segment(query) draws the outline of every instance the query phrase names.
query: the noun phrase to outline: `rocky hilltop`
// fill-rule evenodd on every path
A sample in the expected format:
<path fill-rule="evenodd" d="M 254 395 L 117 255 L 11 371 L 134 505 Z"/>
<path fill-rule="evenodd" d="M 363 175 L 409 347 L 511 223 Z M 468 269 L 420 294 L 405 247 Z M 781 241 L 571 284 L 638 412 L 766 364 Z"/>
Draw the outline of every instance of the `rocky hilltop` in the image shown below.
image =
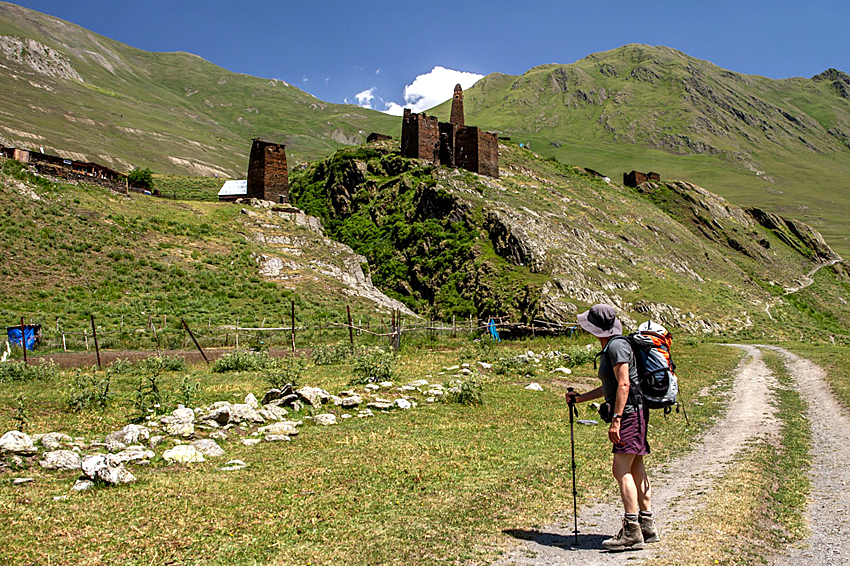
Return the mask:
<path fill-rule="evenodd" d="M 757 327 L 760 319 L 770 320 L 783 308 L 795 310 L 782 294 L 806 286 L 807 273 L 828 264 L 830 285 L 847 285 L 840 258 L 814 229 L 804 224 L 757 208 L 744 209 L 690 182 L 645 183 L 633 190 L 588 171 L 546 160 L 509 142 L 500 146 L 502 166 L 498 180 L 400 158 L 391 142 L 343 151 L 293 174 L 293 195 L 297 205 L 322 218 L 330 235 L 367 257 L 376 286 L 418 312 L 443 317 L 472 314 L 482 317 L 508 314 L 520 321 L 571 322 L 579 310 L 599 301 L 616 305 L 628 323 L 648 317 L 691 332 L 738 332 Z"/>

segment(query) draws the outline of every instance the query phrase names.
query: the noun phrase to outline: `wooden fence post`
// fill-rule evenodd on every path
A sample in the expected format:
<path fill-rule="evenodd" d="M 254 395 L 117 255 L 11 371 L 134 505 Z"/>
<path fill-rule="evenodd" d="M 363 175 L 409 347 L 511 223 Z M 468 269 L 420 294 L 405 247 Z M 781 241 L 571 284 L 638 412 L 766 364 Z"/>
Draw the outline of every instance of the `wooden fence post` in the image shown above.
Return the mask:
<path fill-rule="evenodd" d="M 186 330 L 197 348 L 201 354 L 205 362 L 208 364 L 210 363 L 200 345 L 191 330 L 186 323 L 185 319 L 181 319 L 182 324 Z"/>
<path fill-rule="evenodd" d="M 28 364 L 28 360 L 27 356 L 26 345 L 25 330 L 24 317 L 22 316 L 20 320 L 20 325 L 22 345 L 23 355 L 24 360 L 25 364 Z"/>
<path fill-rule="evenodd" d="M 295 307 L 294 300 L 291 300 L 291 350 L 294 354 L 295 350 Z"/>
<path fill-rule="evenodd" d="M 102 369 L 101 360 L 99 352 L 99 348 L 96 333 L 96 329 L 95 320 L 93 314 L 90 315 L 93 334 L 93 338 L 95 346 L 98 365 L 98 369 Z"/>
<path fill-rule="evenodd" d="M 352 351 L 354 346 L 353 333 L 352 320 L 350 310 L 350 306 L 346 305 L 348 324 L 349 329 L 350 345 Z"/>
<path fill-rule="evenodd" d="M 85 345 L 87 352 L 89 349 L 89 345 L 87 333 L 87 329 L 84 328 L 84 337 Z"/>

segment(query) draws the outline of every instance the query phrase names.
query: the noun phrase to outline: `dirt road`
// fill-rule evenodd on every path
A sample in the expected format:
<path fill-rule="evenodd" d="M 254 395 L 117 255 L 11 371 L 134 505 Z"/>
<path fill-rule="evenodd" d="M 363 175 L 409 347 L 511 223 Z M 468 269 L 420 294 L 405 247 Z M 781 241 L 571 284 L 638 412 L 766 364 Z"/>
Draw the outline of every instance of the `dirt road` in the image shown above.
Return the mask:
<path fill-rule="evenodd" d="M 584 566 L 638 564 L 648 559 L 666 555 L 664 534 L 687 528 L 688 518 L 703 507 L 702 496 L 750 441 L 778 434 L 779 421 L 771 394 L 775 378 L 763 361 L 759 347 L 737 346 L 745 350 L 746 355 L 736 370 L 727 414 L 708 431 L 693 452 L 667 465 L 668 472 L 651 474 L 653 482 L 653 509 L 662 537 L 662 543 L 650 545 L 644 550 L 626 553 L 608 553 L 602 549 L 601 542 L 619 530 L 622 513 L 620 501 L 614 499 L 580 509 L 579 544 L 573 547 L 572 524 L 550 525 L 539 532 L 519 531 L 522 540 L 509 552 L 496 562 L 496 566 L 580 565 Z M 810 416 L 813 429 L 813 491 L 808 514 L 812 530 L 812 536 L 796 548 L 789 549 L 773 559 L 776 566 L 795 564 L 833 565 L 850 564 L 850 477 L 847 470 L 850 459 L 850 422 L 828 390 L 823 371 L 815 365 L 780 348 L 769 347 L 782 354 L 790 373 L 811 404 Z"/>

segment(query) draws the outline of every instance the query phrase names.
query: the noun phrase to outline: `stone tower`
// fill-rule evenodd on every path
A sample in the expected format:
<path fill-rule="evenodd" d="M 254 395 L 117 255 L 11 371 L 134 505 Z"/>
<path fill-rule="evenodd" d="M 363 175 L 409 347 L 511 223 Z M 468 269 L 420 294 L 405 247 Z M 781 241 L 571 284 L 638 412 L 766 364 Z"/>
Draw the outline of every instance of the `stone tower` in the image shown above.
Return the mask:
<path fill-rule="evenodd" d="M 452 101 L 450 119 L 450 123 L 457 127 L 465 125 L 463 103 L 463 91 L 461 85 L 457 84 L 454 89 L 454 93 Z"/>
<path fill-rule="evenodd" d="M 287 162 L 286 158 L 285 145 L 268 142 L 255 138 L 252 145 L 249 161 L 247 187 L 247 197 L 268 200 L 278 203 L 289 203 L 290 199 Z"/>

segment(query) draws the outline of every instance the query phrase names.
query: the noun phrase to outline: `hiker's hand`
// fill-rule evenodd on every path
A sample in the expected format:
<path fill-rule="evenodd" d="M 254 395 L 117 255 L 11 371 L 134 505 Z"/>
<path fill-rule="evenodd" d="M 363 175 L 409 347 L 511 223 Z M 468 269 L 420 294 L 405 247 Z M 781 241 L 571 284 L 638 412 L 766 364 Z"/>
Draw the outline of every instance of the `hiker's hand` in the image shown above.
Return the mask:
<path fill-rule="evenodd" d="M 573 405 L 577 403 L 578 401 L 578 397 L 580 396 L 577 392 L 573 391 L 568 391 L 565 395 L 566 400 L 569 405 Z"/>
<path fill-rule="evenodd" d="M 608 431 L 609 439 L 613 444 L 617 445 L 621 444 L 620 437 L 620 424 L 619 419 L 612 421 Z"/>

